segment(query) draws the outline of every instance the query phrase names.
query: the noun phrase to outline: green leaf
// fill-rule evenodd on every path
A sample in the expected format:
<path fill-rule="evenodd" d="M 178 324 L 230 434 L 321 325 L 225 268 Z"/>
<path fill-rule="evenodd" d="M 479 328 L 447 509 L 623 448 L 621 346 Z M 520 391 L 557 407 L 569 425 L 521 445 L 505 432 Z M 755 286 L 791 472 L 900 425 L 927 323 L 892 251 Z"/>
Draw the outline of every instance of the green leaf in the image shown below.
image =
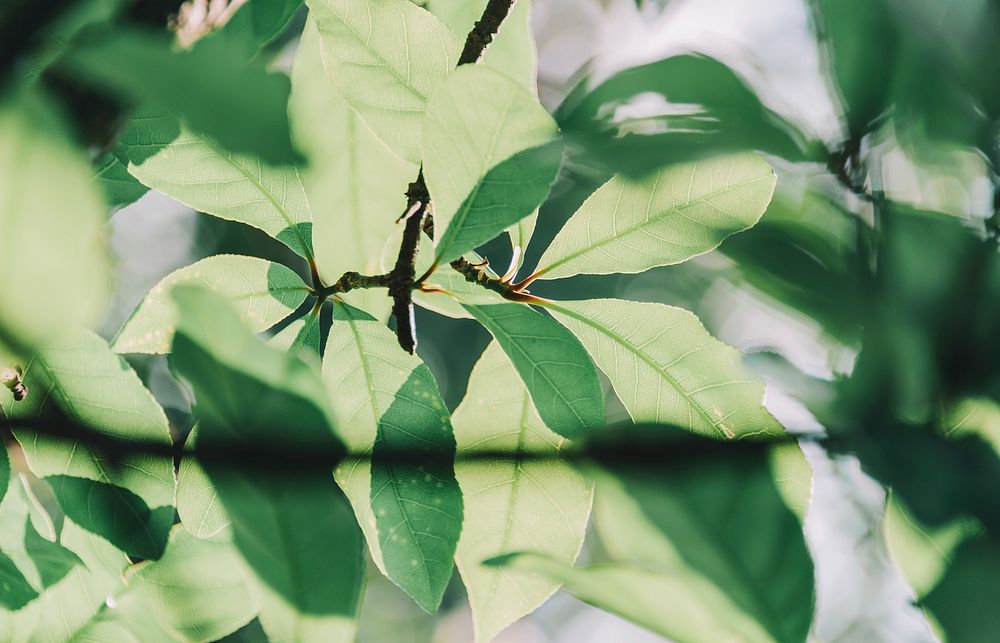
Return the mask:
<path fill-rule="evenodd" d="M 246 582 L 242 559 L 230 543 L 200 540 L 181 529 L 174 529 L 163 557 L 157 561 L 140 564 L 129 576 L 127 592 L 146 607 L 146 618 L 155 620 L 166 630 L 176 633 L 181 640 L 210 641 L 219 639 L 235 631 L 254 618 L 258 609 Z"/>
<path fill-rule="evenodd" d="M 510 280 L 514 280 L 524 261 L 528 246 L 533 235 L 536 226 L 538 215 L 538 210 L 537 210 L 507 229 L 512 251 L 512 256 L 511 263 L 505 276 Z"/>
<path fill-rule="evenodd" d="M 367 538 L 372 557 L 381 570 L 428 612 L 436 612 L 452 573 L 454 552 L 462 528 L 463 502 L 450 460 L 454 456 L 455 444 L 448 412 L 430 372 L 420 359 L 399 349 L 390 330 L 365 313 L 334 300 L 334 318 L 325 353 L 323 377 L 346 441 L 355 453 L 372 452 L 372 462 L 356 461 L 339 466 L 335 477 L 351 500 Z M 391 454 L 410 451 L 427 453 L 428 462 L 422 466 L 394 461 Z"/>
<path fill-rule="evenodd" d="M 413 290 L 413 300 L 415 304 L 439 314 L 458 319 L 473 319 L 463 306 L 463 302 L 479 305 L 500 304 L 508 302 L 497 293 L 470 282 L 448 264 L 442 264 L 435 269 L 425 282 L 427 290 Z M 420 253 L 427 257 L 433 250 L 429 239 L 421 237 Z M 471 251 L 463 256 L 469 263 L 478 264 L 484 259 L 476 253 Z M 482 269 L 493 278 L 500 278 L 487 265 Z M 417 272 L 421 270 L 420 254 L 418 254 Z"/>
<path fill-rule="evenodd" d="M 488 241 L 519 220 L 531 214 L 546 197 L 559 169 L 562 149 L 555 123 L 533 95 L 503 74 L 485 67 L 470 65 L 457 70 L 436 88 L 427 106 L 422 147 L 425 177 L 434 205 L 436 262 L 446 263 Z"/>
<path fill-rule="evenodd" d="M 145 558 L 158 558 L 163 552 L 173 515 L 174 477 L 171 458 L 134 453 L 113 461 L 80 441 L 56 438 L 27 428 L 15 428 L 14 433 L 22 447 L 32 473 L 49 480 L 62 510 L 82 527 L 105 538 L 128 553 Z M 12 420 L 40 418 L 58 422 L 63 417 L 86 429 L 120 438 L 156 441 L 170 445 L 168 422 L 162 409 L 122 357 L 113 353 L 101 338 L 81 330 L 73 335 L 40 347 L 24 370 L 24 381 L 29 393 L 23 401 L 15 403 L 5 389 L 0 400 Z"/>
<path fill-rule="evenodd" d="M 537 61 L 534 39 L 530 23 L 532 7 L 532 0 L 517 0 L 501 24 L 498 32 L 483 54 L 480 64 L 494 69 L 515 80 L 531 92 L 536 94 Z M 476 21 L 480 19 L 489 0 L 429 0 L 428 9 L 440 19 L 455 33 L 463 36 L 471 31 Z"/>
<path fill-rule="evenodd" d="M 568 566 L 575 561 L 583 543 L 592 500 L 592 485 L 570 465 L 556 459 L 565 440 L 545 427 L 512 364 L 495 341 L 488 346 L 470 375 L 468 391 L 453 416 L 459 455 L 474 454 L 478 451 L 504 451 L 513 454 L 510 460 L 459 462 L 455 472 L 468 506 L 455 560 L 469 594 L 477 641 L 491 641 L 503 628 L 536 609 L 558 589 L 558 583 L 546 578 L 515 575 L 481 565 L 484 560 L 511 551 L 534 549 Z M 522 456 L 541 456 L 541 460 L 518 459 Z"/>
<path fill-rule="evenodd" d="M 760 378 L 743 368 L 739 352 L 711 336 L 695 315 L 685 310 L 664 305 L 611 299 L 597 299 L 587 301 L 561 302 L 549 305 L 553 315 L 579 339 L 609 380 L 634 421 L 671 423 L 703 435 L 728 439 L 765 435 L 784 435 L 783 427 L 761 406 L 765 386 Z"/>
<path fill-rule="evenodd" d="M 189 50 L 176 51 L 167 35 L 117 26 L 113 28 L 92 29 L 76 41 L 75 45 L 62 62 L 73 74 L 137 102 L 154 104 L 183 119 L 194 132 L 210 137 L 229 151 L 258 155 L 267 163 L 295 163 L 299 157 L 292 147 L 286 107 L 289 89 L 288 78 L 281 74 L 270 73 L 259 67 L 247 66 L 243 55 L 221 40 L 210 39 Z"/>
<path fill-rule="evenodd" d="M 567 139 L 583 147 L 590 157 L 617 171 L 638 177 L 666 165 L 712 157 L 722 153 L 757 150 L 795 161 L 804 159 L 825 160 L 825 150 L 817 143 L 805 144 L 798 130 L 780 116 L 762 105 L 755 92 L 729 68 L 716 60 L 697 54 L 675 56 L 620 72 L 592 90 L 583 81 L 563 103 L 556 115 Z M 666 102 L 653 108 L 659 111 L 642 110 L 642 116 L 627 117 L 630 108 L 651 104 L 650 97 Z"/>
<path fill-rule="evenodd" d="M 268 166 L 257 156 L 226 151 L 214 143 L 183 128 L 176 119 L 162 112 L 148 109 L 130 119 L 121 141 L 127 152 L 130 172 L 146 185 L 160 191 L 194 209 L 217 217 L 250 225 L 264 231 L 307 259 L 313 256 L 311 239 L 312 213 L 299 172 L 294 166 Z"/>
<path fill-rule="evenodd" d="M 127 158 L 117 156 L 115 151 L 106 152 L 94 161 L 95 172 L 92 179 L 100 188 L 104 194 L 105 200 L 112 211 L 128 205 L 136 201 L 146 193 L 149 189 L 129 173 Z"/>
<path fill-rule="evenodd" d="M 313 20 L 308 20 L 292 68 L 292 92 L 289 107 L 296 142 L 308 155 L 310 163 L 305 175 L 305 183 L 314 214 L 313 236 L 319 273 L 325 283 L 334 283 L 347 270 L 373 275 L 379 271 L 381 254 L 389 237 L 400 227 L 395 220 L 406 207 L 405 192 L 408 184 L 418 173 L 417 165 L 400 159 L 383 144 L 337 92 L 327 77 L 322 65 L 319 39 Z M 341 295 L 343 299 L 381 319 L 387 316 L 392 302 L 381 289 L 365 289 Z"/>
<path fill-rule="evenodd" d="M 343 455 L 343 445 L 334 432 L 335 423 L 320 377 L 307 362 L 265 345 L 241 324 L 234 309 L 206 289 L 181 285 L 172 291 L 182 315 L 174 341 L 173 364 L 194 388 L 200 420 L 196 453 L 222 454 L 235 449 L 260 449 L 261 444 L 270 444 L 268 459 L 241 458 L 230 461 L 214 458 L 202 462 L 232 523 L 233 540 L 266 591 L 296 613 L 353 621 L 357 612 L 363 575 L 362 538 L 347 501 L 334 482 L 329 469 L 318 460 L 299 461 L 305 456 L 330 456 L 330 462 Z M 261 468 L 262 462 L 279 468 Z"/>
<path fill-rule="evenodd" d="M 367 0 L 309 0 L 307 4 L 318 28 L 327 75 L 344 98 L 372 130 L 394 152 L 411 163 L 421 161 L 420 147 L 423 116 L 430 93 L 453 69 L 458 59 L 462 44 L 460 39 L 430 13 L 406 0 L 382 0 L 374 3 Z"/>
<path fill-rule="evenodd" d="M 594 364 L 578 340 L 562 326 L 549 317 L 521 304 L 475 305 L 463 302 L 465 309 L 491 333 L 509 357 L 529 392 L 539 415 L 548 428 L 563 437 L 574 439 L 603 426 L 605 422 L 603 393 Z"/>
<path fill-rule="evenodd" d="M 26 555 L 32 560 L 40 578 L 41 586 L 45 588 L 51 587 L 60 581 L 75 567 L 84 563 L 75 553 L 59 544 L 43 537 L 35 528 L 30 518 L 26 516 L 24 532 L 24 547 Z"/>
<path fill-rule="evenodd" d="M 110 292 L 111 266 L 102 228 L 107 212 L 98 190 L 90 181 L 91 170 L 85 157 L 71 142 L 63 124 L 49 106 L 34 94 L 7 95 L 0 105 L 0 235 L 0 274 L 5 275 L 5 283 L 0 301 L 0 343 L 14 349 L 49 339 L 74 327 L 98 322 Z M 53 176 L 59 176 L 58 189 L 53 188 Z M 39 296 L 58 292 L 59 296 Z"/>
<path fill-rule="evenodd" d="M 311 355 L 317 358 L 321 355 L 321 317 L 322 307 L 317 305 L 304 317 L 295 320 L 268 340 L 269 345 L 293 354 L 298 354 L 302 356 Z"/>
<path fill-rule="evenodd" d="M 238 309 L 241 320 L 256 332 L 262 332 L 288 316 L 305 301 L 309 291 L 307 286 L 298 275 L 285 266 L 254 257 L 234 255 L 217 255 L 202 260 L 173 272 L 160 281 L 143 299 L 112 342 L 112 348 L 118 353 L 168 353 L 179 313 L 169 294 L 174 285 L 195 283 L 210 288 Z"/>
<path fill-rule="evenodd" d="M 243 59 L 250 59 L 283 33 L 295 17 L 303 3 L 303 0 L 255 0 L 251 2 L 243 2 L 222 27 L 195 44 L 196 48 L 209 42 L 214 47 L 219 41 L 231 50 L 241 53 Z"/>
<path fill-rule="evenodd" d="M 582 274 L 639 273 L 654 267 L 679 263 L 714 249 L 728 236 L 752 227 L 761 217 L 770 201 L 777 179 L 768 164 L 757 155 L 745 154 L 662 168 L 642 179 L 633 180 L 620 176 L 613 178 L 596 191 L 570 219 L 543 254 L 534 276 L 556 279 Z"/>
<path fill-rule="evenodd" d="M 919 604 L 931 612 L 943 630 L 948 641 L 956 643 L 975 643 L 993 640 L 1000 629 L 1000 617 L 994 607 L 1000 599 L 1000 582 L 994 572 L 1000 564 L 1000 545 L 994 540 L 979 538 L 967 541 L 958 547 L 952 555 L 952 563 L 941 580 Z"/>
<path fill-rule="evenodd" d="M 11 465 L 6 446 L 4 444 L 4 448 L 0 449 L 0 501 L 1 503 L 8 490 L 11 477 Z"/>

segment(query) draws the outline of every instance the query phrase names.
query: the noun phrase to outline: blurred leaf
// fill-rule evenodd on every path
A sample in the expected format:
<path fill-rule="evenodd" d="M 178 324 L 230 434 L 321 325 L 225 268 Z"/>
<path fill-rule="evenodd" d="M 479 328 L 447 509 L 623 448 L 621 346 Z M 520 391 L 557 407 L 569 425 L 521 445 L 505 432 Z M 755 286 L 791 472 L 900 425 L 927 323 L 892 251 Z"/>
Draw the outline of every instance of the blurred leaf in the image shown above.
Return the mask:
<path fill-rule="evenodd" d="M 917 597 L 923 597 L 945 574 L 951 562 L 954 551 L 967 537 L 976 535 L 979 530 L 974 521 L 962 520 L 937 528 L 930 528 L 917 522 L 896 496 L 890 495 L 887 501 L 884 526 L 888 550 L 896 567 L 901 573 Z"/>
<path fill-rule="evenodd" d="M 484 52 L 480 64 L 494 69 L 515 80 L 536 95 L 537 58 L 531 24 L 532 0 L 517 0 L 504 19 L 497 34 Z M 451 29 L 457 35 L 464 36 L 472 30 L 475 23 L 480 19 L 489 0 L 429 0 L 428 9 Z"/>
<path fill-rule="evenodd" d="M 481 565 L 483 560 L 514 550 L 535 549 L 561 563 L 573 564 L 583 544 L 592 498 L 592 487 L 570 464 L 556 460 L 520 460 L 521 456 L 558 456 L 564 440 L 545 427 L 534 408 L 526 388 L 519 381 L 514 367 L 495 341 L 489 345 L 470 375 L 467 394 L 453 415 L 459 454 L 473 454 L 478 450 L 510 452 L 511 460 L 460 462 L 455 471 L 468 505 L 455 559 L 470 598 L 477 641 L 489 641 L 510 624 L 533 611 L 558 590 L 558 583 L 545 578 L 514 575 Z"/>
<path fill-rule="evenodd" d="M 257 606 L 250 593 L 245 580 L 242 561 L 231 544 L 197 539 L 181 529 L 174 529 L 163 557 L 157 561 L 140 564 L 128 578 L 128 593 L 133 594 L 146 608 L 146 619 L 152 618 L 167 630 L 177 633 L 179 639 L 193 641 L 209 641 L 218 639 L 236 630 L 254 618 Z"/>
<path fill-rule="evenodd" d="M 104 153 L 94 162 L 95 172 L 92 179 L 101 189 L 109 207 L 113 211 L 135 202 L 147 192 L 149 188 L 142 184 L 128 172 L 128 161 L 121 148 Z M 120 158 L 115 152 L 123 154 Z"/>
<path fill-rule="evenodd" d="M 325 353 L 323 377 L 346 441 L 355 453 L 372 452 L 372 462 L 356 461 L 339 466 L 335 477 L 352 502 L 377 566 L 428 612 L 436 612 L 452 573 L 454 552 L 462 528 L 463 501 L 451 462 L 456 448 L 448 413 L 431 373 L 419 358 L 400 351 L 390 330 L 365 313 L 334 300 L 334 318 Z M 385 459 L 385 453 L 411 452 L 427 454 L 428 462 L 422 466 Z"/>
<path fill-rule="evenodd" d="M 6 496 L 11 478 L 11 464 L 5 443 L 2 449 L 0 449 L 0 503 L 3 499 Z"/>
<path fill-rule="evenodd" d="M 110 293 L 111 265 L 102 230 L 106 209 L 96 187 L 90 181 L 91 172 L 86 159 L 71 143 L 62 122 L 42 98 L 34 94 L 20 93 L 0 101 L 0 198 L 0 272 L 5 277 L 0 306 L 0 341 L 12 350 L 50 339 L 76 327 L 97 322 Z M 58 177 L 58 189 L 53 189 L 53 177 Z M 58 297 L 39 294 L 59 292 Z"/>
<path fill-rule="evenodd" d="M 14 428 L 32 473 L 48 480 L 63 511 L 82 527 L 102 536 L 131 555 L 155 559 L 162 555 L 173 516 L 174 479 L 171 458 L 142 454 L 133 454 L 112 460 L 81 441 L 54 437 L 26 428 Z M 124 439 L 138 439 L 170 444 L 168 421 L 162 409 L 122 357 L 113 353 L 102 339 L 82 330 L 62 340 L 40 347 L 23 372 L 28 394 L 22 402 L 13 402 L 8 390 L 0 393 L 0 402 L 12 420 L 39 418 L 55 422 L 66 419 L 89 430 Z"/>
<path fill-rule="evenodd" d="M 609 299 L 561 302 L 548 306 L 554 316 L 576 335 L 608 378 L 634 422 L 668 422 L 709 437 L 728 439 L 784 434 L 782 427 L 763 407 L 764 386 L 760 378 L 743 369 L 740 352 L 712 337 L 695 315 L 685 310 L 658 304 Z"/>
<path fill-rule="evenodd" d="M 794 161 L 819 155 L 819 150 L 807 149 L 795 127 L 762 105 L 752 89 L 730 69 L 714 59 L 695 54 L 676 56 L 621 72 L 591 90 L 581 83 L 561 106 L 556 115 L 567 141 L 582 146 L 587 154 L 614 170 L 637 176 L 671 163 L 686 162 L 727 152 L 757 150 Z M 650 94 L 668 102 L 654 105 L 651 114 L 638 117 L 627 116 L 638 106 L 651 105 Z"/>
<path fill-rule="evenodd" d="M 298 275 L 283 265 L 252 257 L 235 255 L 215 255 L 173 272 L 160 281 L 143 299 L 115 337 L 111 347 L 118 353 L 168 353 L 179 313 L 170 296 L 172 288 L 180 284 L 198 284 L 211 289 L 238 309 L 241 320 L 255 332 L 262 332 L 286 317 L 305 301 L 309 289 Z"/>
<path fill-rule="evenodd" d="M 555 123 L 534 96 L 507 77 L 486 67 L 469 65 L 457 70 L 435 89 L 427 106 L 422 147 L 426 180 L 434 205 L 437 263 L 446 263 L 488 241 L 532 212 L 546 197 L 559 169 L 562 149 Z"/>
<path fill-rule="evenodd" d="M 530 394 L 538 414 L 547 427 L 560 436 L 575 439 L 605 425 L 604 400 L 600 382 L 593 363 L 581 344 L 569 331 L 552 319 L 523 304 L 474 305 L 463 301 L 464 308 L 493 335 L 510 359 Z"/>
<path fill-rule="evenodd" d="M 325 283 L 333 283 L 344 273 L 351 270 L 367 274 L 379 272 L 381 254 L 388 238 L 399 228 L 395 220 L 406 207 L 405 191 L 408 184 L 417 175 L 417 166 L 399 158 L 381 142 L 335 90 L 322 66 L 319 38 L 314 23 L 310 18 L 303 33 L 292 69 L 292 91 L 289 107 L 295 141 L 309 157 L 310 165 L 305 174 L 305 183 L 314 215 L 313 235 L 319 273 Z M 346 293 L 342 298 L 381 319 L 387 317 L 392 302 L 382 290 L 369 289 Z"/>
<path fill-rule="evenodd" d="M 981 538 L 967 541 L 958 547 L 953 554 L 953 561 L 942 579 L 921 601 L 921 605 L 929 609 L 946 634 L 947 640 L 952 643 L 979 643 L 993 640 L 1000 631 L 1000 615 L 994 608 L 1000 598 L 1000 578 L 994 573 L 1000 564 L 1000 547 L 995 540 Z"/>
<path fill-rule="evenodd" d="M 207 36 L 203 42 L 196 43 L 195 47 L 202 46 L 206 43 L 216 47 L 222 44 L 230 49 L 242 53 L 242 59 L 249 60 L 283 33 L 303 5 L 303 0 L 255 0 L 241 4 L 236 11 L 221 28 Z"/>
<path fill-rule="evenodd" d="M 430 13 L 406 0 L 383 0 L 375 4 L 364 0 L 309 0 L 307 4 L 318 28 L 325 67 L 329 78 L 347 102 L 370 128 L 394 152 L 411 163 L 420 162 L 421 127 L 428 97 L 435 86 L 451 72 L 457 62 L 462 44 L 461 40 Z"/>
<path fill-rule="evenodd" d="M 137 102 L 154 104 L 181 118 L 195 132 L 212 138 L 224 148 L 233 152 L 258 155 L 264 162 L 275 164 L 296 162 L 299 155 L 292 149 L 286 106 L 290 89 L 287 77 L 247 65 L 243 55 L 221 40 L 207 39 L 191 50 L 176 50 L 165 35 L 119 26 L 112 29 L 93 29 L 80 37 L 62 63 L 74 74 Z"/>
<path fill-rule="evenodd" d="M 768 164 L 756 155 L 740 155 L 660 169 L 638 181 L 617 176 L 598 189 L 569 220 L 540 259 L 534 275 L 554 279 L 583 274 L 637 273 L 654 267 L 679 263 L 716 248 L 726 237 L 752 227 L 760 218 L 770 201 L 777 179 Z"/>
<path fill-rule="evenodd" d="M 129 171 L 143 183 L 197 210 L 221 218 L 246 224 L 264 231 L 307 259 L 312 259 L 312 214 L 299 171 L 293 166 L 270 166 L 262 163 L 259 157 L 226 151 L 208 140 L 183 129 L 176 119 L 160 111 L 144 110 L 131 119 L 120 141 L 127 151 Z"/>
<path fill-rule="evenodd" d="M 228 462 L 217 458 L 202 462 L 232 523 L 233 541 L 261 583 L 260 590 L 276 602 L 276 609 L 293 621 L 311 616 L 340 620 L 345 628 L 352 627 L 359 604 L 363 570 L 361 535 L 346 499 L 335 484 L 328 468 L 313 459 L 302 463 L 301 458 L 328 455 L 332 461 L 344 453 L 318 372 L 301 360 L 264 345 L 240 322 L 235 310 L 207 289 L 180 285 L 172 291 L 181 313 L 174 344 L 173 365 L 194 387 L 200 421 L 196 453 L 219 453 L 271 443 L 269 460 L 282 468 L 269 472 L 247 457 Z"/>
<path fill-rule="evenodd" d="M 0 551 L 0 606 L 9 610 L 19 610 L 31 601 L 37 598 L 38 594 L 9 557 Z"/>

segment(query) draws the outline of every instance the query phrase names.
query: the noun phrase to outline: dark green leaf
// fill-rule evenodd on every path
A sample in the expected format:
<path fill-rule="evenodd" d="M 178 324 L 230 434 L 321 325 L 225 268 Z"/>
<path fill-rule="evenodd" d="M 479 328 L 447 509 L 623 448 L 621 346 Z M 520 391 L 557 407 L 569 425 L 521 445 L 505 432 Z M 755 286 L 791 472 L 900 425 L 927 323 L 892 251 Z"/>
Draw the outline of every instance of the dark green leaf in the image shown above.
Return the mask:
<path fill-rule="evenodd" d="M 605 424 L 603 394 L 595 366 L 576 337 L 556 321 L 524 304 L 474 305 L 464 302 L 465 309 L 490 331 L 507 354 L 526 386 L 542 420 L 553 432 L 573 440 Z"/>
<path fill-rule="evenodd" d="M 37 593 L 10 558 L 0 551 L 0 605 L 10 610 L 19 610 L 31 601 L 38 597 Z"/>
<path fill-rule="evenodd" d="M 39 574 L 42 587 L 48 588 L 54 585 L 67 575 L 75 566 L 84 564 L 77 554 L 58 543 L 50 541 L 38 533 L 29 517 L 25 519 L 24 544 L 25 552 L 32 561 Z"/>
<path fill-rule="evenodd" d="M 935 617 L 951 643 L 985 643 L 995 640 L 1000 628 L 1000 612 L 995 608 L 1000 600 L 1000 578 L 995 571 L 1000 568 L 1000 544 L 995 540 L 981 538 L 967 541 L 958 547 L 951 557 L 952 563 L 942 579 L 921 602 Z"/>

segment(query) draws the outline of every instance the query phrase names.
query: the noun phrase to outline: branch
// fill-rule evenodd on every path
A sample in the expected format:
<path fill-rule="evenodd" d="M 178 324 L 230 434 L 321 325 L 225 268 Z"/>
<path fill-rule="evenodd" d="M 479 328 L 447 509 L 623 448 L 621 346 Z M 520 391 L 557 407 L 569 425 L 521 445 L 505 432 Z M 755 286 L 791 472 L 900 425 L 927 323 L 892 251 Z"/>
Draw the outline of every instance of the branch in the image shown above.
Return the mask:
<path fill-rule="evenodd" d="M 415 352 L 417 341 L 413 312 L 412 291 L 416 284 L 415 266 L 418 250 L 419 236 L 426 219 L 429 225 L 429 205 L 430 197 L 421 168 L 415 181 L 410 184 L 407 193 L 408 200 L 405 215 L 406 225 L 394 268 L 389 274 L 389 293 L 393 301 L 392 313 L 396 321 L 397 338 L 401 347 L 411 354 Z M 480 19 L 469 33 L 458 62 L 458 66 L 476 62 L 490 43 L 516 0 L 489 0 Z"/>

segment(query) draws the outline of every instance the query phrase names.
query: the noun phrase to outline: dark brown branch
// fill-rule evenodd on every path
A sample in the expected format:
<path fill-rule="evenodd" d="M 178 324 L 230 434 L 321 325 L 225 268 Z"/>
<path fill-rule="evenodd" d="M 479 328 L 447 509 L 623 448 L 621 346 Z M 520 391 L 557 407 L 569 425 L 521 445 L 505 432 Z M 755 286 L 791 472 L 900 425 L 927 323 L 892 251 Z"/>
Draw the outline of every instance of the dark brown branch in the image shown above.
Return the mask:
<path fill-rule="evenodd" d="M 415 266 L 421 229 L 426 225 L 432 226 L 429 210 L 430 197 L 421 168 L 415 181 L 411 183 L 407 192 L 407 209 L 404 215 L 406 222 L 402 241 L 394 268 L 389 274 L 389 293 L 393 301 L 392 313 L 396 323 L 396 333 L 400 346 L 411 354 L 415 352 L 417 341 L 413 313 L 412 290 L 417 284 Z M 476 62 L 490 43 L 516 0 L 489 0 L 481 16 L 467 37 L 457 65 Z"/>

